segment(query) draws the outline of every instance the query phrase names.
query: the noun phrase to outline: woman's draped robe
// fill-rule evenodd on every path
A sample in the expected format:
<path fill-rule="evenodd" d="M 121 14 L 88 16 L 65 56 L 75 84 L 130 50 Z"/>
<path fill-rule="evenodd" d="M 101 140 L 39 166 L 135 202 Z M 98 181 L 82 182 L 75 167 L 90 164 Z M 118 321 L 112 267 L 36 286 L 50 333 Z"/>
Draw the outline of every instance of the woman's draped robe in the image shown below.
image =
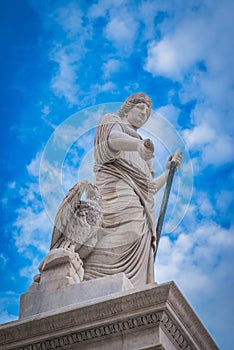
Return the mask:
<path fill-rule="evenodd" d="M 101 118 L 96 132 L 94 153 L 95 159 L 95 183 L 101 194 L 102 198 L 103 224 L 98 233 L 98 241 L 97 245 L 92 252 L 84 262 L 85 280 L 111 275 L 122 272 L 130 279 L 134 286 L 140 286 L 154 281 L 154 254 L 156 238 L 154 207 L 154 195 L 157 189 L 152 177 L 152 170 L 148 162 L 144 161 L 137 152 L 129 152 L 123 151 L 115 152 L 109 148 L 108 139 L 112 128 L 117 122 L 121 127 L 123 132 L 133 137 L 141 139 L 140 135 L 121 120 L 121 118 L 112 114 L 108 114 Z"/>

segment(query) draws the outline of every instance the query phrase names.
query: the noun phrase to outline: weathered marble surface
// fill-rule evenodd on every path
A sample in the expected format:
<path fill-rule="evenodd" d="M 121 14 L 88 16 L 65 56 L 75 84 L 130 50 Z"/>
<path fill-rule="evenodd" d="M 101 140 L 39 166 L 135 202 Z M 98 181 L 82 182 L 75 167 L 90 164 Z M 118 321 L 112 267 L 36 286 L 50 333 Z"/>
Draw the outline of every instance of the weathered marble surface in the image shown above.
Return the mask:
<path fill-rule="evenodd" d="M 154 205 L 154 195 L 166 182 L 172 157 L 168 160 L 165 171 L 155 179 L 151 161 L 154 156 L 154 147 L 150 139 L 144 140 L 138 131 L 147 121 L 150 116 L 152 104 L 150 97 L 143 93 L 136 93 L 127 98 L 121 107 L 118 115 L 107 114 L 101 118 L 97 127 L 95 138 L 94 153 L 95 163 L 94 167 L 95 177 L 95 184 L 99 190 L 102 200 L 103 223 L 98 232 L 97 244 L 89 255 L 84 260 L 84 281 L 122 272 L 130 279 L 134 286 L 143 286 L 154 281 L 154 255 L 156 247 L 156 227 Z M 180 153 L 175 160 L 178 168 L 182 160 Z"/>
<path fill-rule="evenodd" d="M 218 350 L 217 346 L 177 287 L 172 281 L 161 285 L 154 284 L 113 295 L 98 300 L 98 302 L 94 300 L 86 303 L 65 308 L 59 312 L 40 315 L 23 320 L 8 323 L 0 327 L 0 350 L 50 350 L 54 349 L 95 350 L 144 350 L 149 349 L 160 350 Z M 97 281 L 93 282 L 93 289 Z"/>
<path fill-rule="evenodd" d="M 150 139 L 143 140 L 137 130 L 149 119 L 151 108 L 151 99 L 143 93 L 132 94 L 123 104 L 118 115 L 109 114 L 102 117 L 97 128 L 94 147 L 95 163 L 94 167 L 95 175 L 95 185 L 91 184 L 85 180 L 75 185 L 65 197 L 58 210 L 55 220 L 50 249 L 51 251 L 39 266 L 39 275 L 35 276 L 30 291 L 53 291 L 80 282 L 117 274 L 124 273 L 134 286 L 143 286 L 154 281 L 154 256 L 156 245 L 156 226 L 154 208 L 154 194 L 165 184 L 171 159 L 167 163 L 166 169 L 158 178 L 154 179 L 151 159 L 154 155 L 154 145 Z M 179 156 L 175 161 L 179 165 L 181 161 Z M 86 199 L 81 199 L 85 193 Z M 38 294 L 39 299 L 43 294 Z"/>
<path fill-rule="evenodd" d="M 56 216 L 53 229 L 50 249 L 64 248 L 76 252 L 83 259 L 97 243 L 97 232 L 102 222 L 101 198 L 97 187 L 91 184 L 88 181 L 84 180 L 73 186 L 66 195 L 59 208 Z M 86 199 L 81 199 L 83 195 Z"/>
<path fill-rule="evenodd" d="M 83 280 L 84 271 L 82 266 L 83 264 L 78 254 L 73 251 L 66 249 L 62 248 L 58 248 L 50 251 L 40 264 L 38 268 L 41 276 L 34 279 L 35 282 L 30 288 L 31 291 L 41 290 L 56 291 L 61 288 L 77 283 Z"/>
<path fill-rule="evenodd" d="M 116 293 L 120 293 L 133 288 L 133 286 L 123 273 L 98 279 L 95 281 L 89 281 L 81 283 L 64 283 L 64 276 L 61 276 L 60 280 L 55 281 L 51 275 L 52 280 L 51 282 L 46 280 L 45 283 L 39 284 L 37 285 L 34 283 L 25 294 L 21 295 L 20 306 L 20 313 L 19 318 L 21 319 L 47 312 L 59 312 L 59 309 L 64 307 L 82 303 L 86 301 L 90 301 L 102 297 L 108 297 Z M 63 269 L 59 271 L 63 273 Z"/>
<path fill-rule="evenodd" d="M 20 318 L 31 314 L 58 308 L 61 302 L 61 306 L 74 302 L 72 296 L 70 287 L 83 281 L 84 273 L 82 258 L 83 259 L 87 256 L 96 244 L 97 240 L 97 233 L 102 221 L 102 216 L 100 204 L 100 196 L 96 187 L 85 180 L 73 186 L 64 199 L 59 209 L 55 220 L 51 243 L 51 249 L 38 267 L 40 273 L 34 276 L 34 281 L 27 292 L 21 297 L 20 314 Z M 68 288 L 66 295 L 67 299 L 66 304 L 61 298 L 60 291 Z M 84 193 L 86 196 L 85 200 L 80 198 Z M 54 299 L 52 296 L 56 291 Z M 78 286 L 77 292 L 80 291 Z M 92 297 L 95 297 L 95 292 Z M 80 296 L 82 301 L 82 294 Z"/>

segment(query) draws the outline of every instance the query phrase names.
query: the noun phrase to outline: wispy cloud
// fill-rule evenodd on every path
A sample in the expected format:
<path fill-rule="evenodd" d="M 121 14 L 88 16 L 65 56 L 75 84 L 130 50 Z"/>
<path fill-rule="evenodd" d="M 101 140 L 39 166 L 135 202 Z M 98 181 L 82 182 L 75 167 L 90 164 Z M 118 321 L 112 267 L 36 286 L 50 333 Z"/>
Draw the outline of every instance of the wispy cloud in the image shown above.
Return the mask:
<path fill-rule="evenodd" d="M 0 324 L 6 323 L 8 322 L 15 321 L 18 317 L 18 315 L 16 315 L 8 313 L 8 311 L 4 310 L 1 312 L 0 313 Z"/>
<path fill-rule="evenodd" d="M 0 253 L 0 269 L 4 269 L 8 261 L 8 258 L 4 255 L 6 254 Z"/>
<path fill-rule="evenodd" d="M 156 273 L 158 281 L 165 281 L 174 278 L 180 286 L 187 292 L 191 293 L 198 298 L 198 293 L 205 290 L 207 286 L 212 287 L 216 282 L 220 287 L 226 278 L 225 265 L 227 260 L 231 259 L 231 253 L 234 245 L 233 230 L 224 229 L 211 220 L 203 220 L 200 225 L 197 225 L 194 229 L 187 233 L 181 232 L 173 242 L 166 236 L 162 237 L 158 257 L 157 271 Z M 216 272 L 223 271 L 218 280 Z"/>
<path fill-rule="evenodd" d="M 65 48 L 61 45 L 56 45 L 52 52 L 50 56 L 52 61 L 56 62 L 58 64 L 58 68 L 56 73 L 51 82 L 51 87 L 56 96 L 60 97 L 64 97 L 71 105 L 78 104 L 78 99 L 79 85 L 77 81 L 77 73 L 79 61 L 79 57 L 80 56 L 76 57 L 75 53 L 78 53 L 80 49 L 78 44 L 71 44 Z"/>
<path fill-rule="evenodd" d="M 53 70 L 50 87 L 55 96 L 61 98 L 65 98 L 66 102 L 71 106 L 79 104 L 80 100 L 80 81 L 78 72 L 80 67 L 81 62 L 87 51 L 85 44 L 86 40 L 93 38 L 91 29 L 87 23 L 84 23 L 83 16 L 83 12 L 80 7 L 76 2 L 70 1 L 65 4 L 60 3 L 52 4 L 47 4 L 47 6 L 39 6 L 33 1 L 33 5 L 41 16 L 45 30 L 52 35 L 50 50 L 48 52 L 49 59 L 55 64 Z"/>
<path fill-rule="evenodd" d="M 116 72 L 120 69 L 121 65 L 120 60 L 114 59 L 109 59 L 108 61 L 104 62 L 102 67 L 104 75 L 104 78 L 108 78 L 113 75 L 112 74 Z"/>
<path fill-rule="evenodd" d="M 9 291 L 9 290 L 4 293 L 0 293 L 0 324 L 13 321 L 17 319 L 18 317 L 18 315 L 12 313 L 6 309 L 15 304 L 17 305 L 19 302 L 19 295 L 12 291 Z"/>
<path fill-rule="evenodd" d="M 20 254 L 24 253 L 24 257 L 29 259 L 29 261 L 37 254 L 42 255 L 47 253 L 49 245 L 49 238 L 51 234 L 52 225 L 43 207 L 41 200 L 38 181 L 39 179 L 39 171 L 41 154 L 37 153 L 35 157 L 27 167 L 28 179 L 23 186 L 20 185 L 16 182 L 14 186 L 14 194 L 20 201 L 20 206 L 16 206 L 14 214 L 15 214 L 11 229 L 12 235 L 14 241 L 15 247 Z M 2 263 L 7 261 L 5 256 L 1 254 L 0 258 L 2 258 Z M 10 197 L 11 193 L 9 193 Z"/>
<path fill-rule="evenodd" d="M 138 23 L 131 17 L 133 16 L 127 15 L 124 19 L 122 16 L 123 13 L 121 11 L 121 17 L 117 18 L 116 17 L 110 20 L 107 25 L 105 29 L 105 33 L 106 37 L 109 41 L 112 41 L 113 45 L 122 50 L 122 54 L 131 52 L 133 48 L 138 28 Z M 131 31 L 129 31 L 129 26 L 131 27 Z"/>
<path fill-rule="evenodd" d="M 181 232 L 175 240 L 171 241 L 169 237 L 164 236 L 161 240 L 156 263 L 156 277 L 158 282 L 164 282 L 170 280 L 174 280 L 181 289 L 192 301 L 192 305 L 202 317 L 203 322 L 210 327 L 210 331 L 216 337 L 224 335 L 227 337 L 223 342 L 227 347 L 230 343 L 228 336 L 228 332 L 226 328 L 226 322 L 233 322 L 233 316 L 225 305 L 224 298 L 230 299 L 233 282 L 232 263 L 232 254 L 234 246 L 233 229 L 225 229 L 218 225 L 212 220 L 202 220 L 198 226 L 196 217 L 189 225 L 192 229 Z M 220 329 L 217 329 L 216 320 L 213 316 L 216 309 L 216 314 L 222 315 L 224 322 Z M 205 312 L 201 311 L 205 308 Z"/>
<path fill-rule="evenodd" d="M 234 5 L 228 1 L 224 4 L 215 6 L 209 2 L 182 18 L 177 22 L 179 16 L 178 11 L 174 13 L 174 17 L 169 19 L 173 23 L 167 26 L 168 21 L 166 19 L 162 26 L 162 40 L 150 42 L 148 49 L 148 54 L 145 65 L 145 69 L 155 75 L 162 75 L 181 82 L 180 98 L 183 102 L 196 101 L 196 105 L 193 113 L 190 117 L 194 127 L 185 131 L 184 136 L 187 143 L 192 150 L 200 151 L 203 164 L 221 165 L 233 160 L 233 144 L 229 130 L 229 126 L 225 123 L 220 124 L 220 114 L 225 118 L 230 118 L 231 125 L 233 119 L 229 112 L 233 109 L 233 101 L 231 97 L 233 90 L 231 78 L 234 66 L 230 59 L 230 49 L 234 54 L 232 42 L 233 38 L 233 31 L 230 14 Z"/>
<path fill-rule="evenodd" d="M 203 123 L 190 130 L 184 130 L 184 137 L 187 143 L 191 150 L 201 151 L 201 157 L 203 164 L 208 164 L 219 165 L 231 162 L 233 161 L 233 141 L 231 136 L 220 133 L 219 130 L 212 128 L 209 124 Z"/>

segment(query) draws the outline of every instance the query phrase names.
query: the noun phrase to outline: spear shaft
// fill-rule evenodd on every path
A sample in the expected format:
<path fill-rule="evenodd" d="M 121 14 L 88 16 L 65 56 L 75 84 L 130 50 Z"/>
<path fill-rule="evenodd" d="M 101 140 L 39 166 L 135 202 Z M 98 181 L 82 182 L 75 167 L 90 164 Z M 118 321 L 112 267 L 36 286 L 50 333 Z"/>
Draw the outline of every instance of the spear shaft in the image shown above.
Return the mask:
<path fill-rule="evenodd" d="M 170 193 L 173 180 L 176 169 L 176 161 L 172 160 L 170 167 L 165 189 L 161 205 L 160 212 L 156 228 L 156 233 L 157 235 L 156 240 L 156 244 L 155 259 L 156 257 L 157 250 L 158 248 L 159 242 L 161 235 L 163 225 L 167 207 Z"/>

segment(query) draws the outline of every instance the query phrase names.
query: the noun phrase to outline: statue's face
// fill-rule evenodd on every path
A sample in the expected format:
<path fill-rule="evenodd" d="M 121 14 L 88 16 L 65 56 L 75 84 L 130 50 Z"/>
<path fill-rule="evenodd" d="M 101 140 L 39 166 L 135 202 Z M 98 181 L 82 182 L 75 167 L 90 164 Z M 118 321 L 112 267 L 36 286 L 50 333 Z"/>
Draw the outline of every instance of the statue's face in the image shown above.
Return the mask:
<path fill-rule="evenodd" d="M 132 125 L 135 130 L 136 128 L 136 130 L 142 126 L 147 121 L 148 117 L 149 108 L 148 107 L 145 103 L 138 103 L 128 112 L 127 119 L 128 123 Z"/>

